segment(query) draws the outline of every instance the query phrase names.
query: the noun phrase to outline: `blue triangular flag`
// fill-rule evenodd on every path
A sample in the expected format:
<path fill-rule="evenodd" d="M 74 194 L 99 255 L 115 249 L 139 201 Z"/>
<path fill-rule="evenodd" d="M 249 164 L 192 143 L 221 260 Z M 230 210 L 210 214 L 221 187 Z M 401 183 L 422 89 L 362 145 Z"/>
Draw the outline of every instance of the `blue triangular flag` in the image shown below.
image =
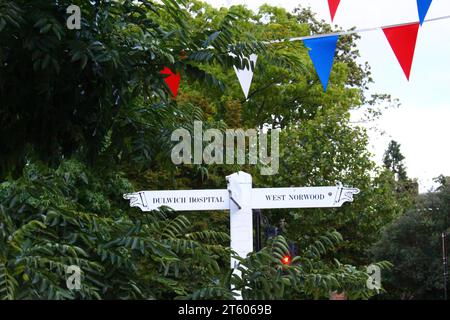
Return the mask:
<path fill-rule="evenodd" d="M 417 0 L 417 4 L 419 13 L 420 24 L 422 25 L 424 21 L 428 11 L 432 2 L 432 0 Z"/>
<path fill-rule="evenodd" d="M 326 91 L 334 59 L 336 47 L 339 36 L 329 36 L 318 38 L 309 39 L 305 39 L 304 42 L 305 46 L 309 49 L 309 54 L 312 61 L 315 67 L 317 73 L 325 91 Z"/>

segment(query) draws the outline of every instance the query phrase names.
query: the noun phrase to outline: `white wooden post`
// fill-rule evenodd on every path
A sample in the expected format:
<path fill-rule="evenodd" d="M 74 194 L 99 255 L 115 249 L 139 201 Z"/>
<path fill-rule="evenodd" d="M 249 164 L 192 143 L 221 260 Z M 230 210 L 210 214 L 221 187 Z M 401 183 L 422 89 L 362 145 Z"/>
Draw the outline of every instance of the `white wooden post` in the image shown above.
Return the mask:
<path fill-rule="evenodd" d="M 244 258 L 253 251 L 253 224 L 252 203 L 251 199 L 252 193 L 252 176 L 242 171 L 237 173 L 227 176 L 227 187 L 230 197 L 230 248 L 240 257 Z M 237 270 L 238 262 L 235 258 L 231 258 L 231 267 L 234 273 L 240 276 L 241 272 Z M 243 299 L 238 291 L 238 295 L 237 299 Z"/>

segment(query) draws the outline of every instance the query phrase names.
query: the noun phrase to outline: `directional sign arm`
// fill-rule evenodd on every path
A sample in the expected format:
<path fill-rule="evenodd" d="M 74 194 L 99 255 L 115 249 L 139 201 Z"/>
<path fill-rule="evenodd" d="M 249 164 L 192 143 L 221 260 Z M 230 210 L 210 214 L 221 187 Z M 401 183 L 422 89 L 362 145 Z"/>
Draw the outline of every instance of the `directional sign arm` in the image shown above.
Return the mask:
<path fill-rule="evenodd" d="M 353 202 L 353 195 L 359 193 L 359 190 L 355 188 L 347 188 L 340 185 L 330 187 L 313 187 L 291 188 L 274 188 L 252 189 L 252 209 L 259 209 L 304 208 L 330 208 L 341 207 L 346 202 Z"/>
<path fill-rule="evenodd" d="M 169 207 L 176 211 L 196 211 L 219 210 L 229 210 L 229 196 L 227 190 L 175 190 L 173 191 L 142 191 L 123 195 L 124 199 L 129 200 L 131 207 L 137 207 L 144 211 L 150 211 L 155 210 L 163 206 Z"/>

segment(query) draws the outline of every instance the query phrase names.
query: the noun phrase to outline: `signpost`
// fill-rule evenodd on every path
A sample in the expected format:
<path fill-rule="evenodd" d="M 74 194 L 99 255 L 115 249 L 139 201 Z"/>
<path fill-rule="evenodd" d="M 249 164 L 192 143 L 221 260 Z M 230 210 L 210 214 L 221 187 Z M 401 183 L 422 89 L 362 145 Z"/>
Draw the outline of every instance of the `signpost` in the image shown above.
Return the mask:
<path fill-rule="evenodd" d="M 335 186 L 323 187 L 279 188 L 266 188 L 252 189 L 252 176 L 244 172 L 239 172 L 226 177 L 227 183 L 227 190 L 186 190 L 164 191 L 142 191 L 134 193 L 124 194 L 124 199 L 130 200 L 130 207 L 138 207 L 143 211 L 151 211 L 163 206 L 169 207 L 176 211 L 199 211 L 230 210 L 230 248 L 241 257 L 246 257 L 248 253 L 253 252 L 253 209 L 298 208 L 328 208 L 341 207 L 344 202 L 353 202 L 353 195 L 359 193 L 358 189 L 344 187 L 341 183 Z M 235 259 L 231 259 L 231 268 L 238 272 Z"/>

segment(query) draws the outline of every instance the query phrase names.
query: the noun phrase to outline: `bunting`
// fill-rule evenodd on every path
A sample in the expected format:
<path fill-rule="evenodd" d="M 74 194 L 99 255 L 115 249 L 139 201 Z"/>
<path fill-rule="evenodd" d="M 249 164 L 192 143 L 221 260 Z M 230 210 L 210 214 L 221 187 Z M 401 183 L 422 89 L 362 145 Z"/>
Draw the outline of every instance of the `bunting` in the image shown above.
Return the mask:
<path fill-rule="evenodd" d="M 383 28 L 383 31 L 402 68 L 407 79 L 409 80 L 410 76 L 410 73 L 414 55 L 417 37 L 420 24 L 418 22 L 412 24 L 400 26 L 390 27 Z"/>
<path fill-rule="evenodd" d="M 422 25 L 424 21 L 432 2 L 432 0 L 417 0 L 418 11 L 419 13 L 420 25 Z"/>
<path fill-rule="evenodd" d="M 256 66 L 257 56 L 256 54 L 251 54 L 250 57 L 244 57 L 244 59 L 248 60 L 249 64 L 249 68 L 239 69 L 234 66 L 234 69 L 246 99 L 248 98 L 248 96 L 252 81 L 254 73 L 251 66 L 253 65 L 253 69 Z"/>
<path fill-rule="evenodd" d="M 175 74 L 170 68 L 166 67 L 164 67 L 164 69 L 159 73 L 163 75 L 167 75 L 168 76 L 163 79 L 170 90 L 174 98 L 176 98 L 178 94 L 178 92 L 180 81 L 181 78 L 179 73 Z"/>
<path fill-rule="evenodd" d="M 335 15 L 337 11 L 338 7 L 340 3 L 340 0 L 328 0 L 328 3 L 331 17 L 331 21 L 333 22 Z"/>
<path fill-rule="evenodd" d="M 407 79 L 410 79 L 412 66 L 418 34 L 421 25 L 426 22 L 450 19 L 450 15 L 426 19 L 427 14 L 432 3 L 432 0 L 416 0 L 418 9 L 419 21 L 379 27 L 358 30 L 342 31 L 321 35 L 314 35 L 269 41 L 263 42 L 266 44 L 273 44 L 288 41 L 303 41 L 308 50 L 309 55 L 325 92 L 327 89 L 332 68 L 337 44 L 340 36 L 372 31 L 381 29 L 390 45 Z M 258 57 L 256 54 L 252 54 L 247 57 L 241 57 L 247 60 L 250 67 L 246 67 L 239 69 L 234 65 L 234 70 L 246 99 L 248 99 L 250 89 L 254 75 L 254 70 Z M 180 73 L 174 73 L 169 67 L 165 67 L 160 73 L 167 76 L 163 79 L 174 97 L 177 97 L 180 81 Z M 328 0 L 329 9 L 332 21 L 333 21 L 341 0 Z M 187 55 L 183 52 L 180 58 L 185 59 Z M 234 53 L 228 53 L 235 57 Z"/>
<path fill-rule="evenodd" d="M 304 42 L 305 46 L 309 49 L 309 54 L 323 87 L 324 91 L 326 91 L 328 84 L 331 71 L 333 64 L 336 47 L 339 36 L 335 35 L 336 36 L 330 36 L 318 38 L 310 39 L 305 39 Z"/>

